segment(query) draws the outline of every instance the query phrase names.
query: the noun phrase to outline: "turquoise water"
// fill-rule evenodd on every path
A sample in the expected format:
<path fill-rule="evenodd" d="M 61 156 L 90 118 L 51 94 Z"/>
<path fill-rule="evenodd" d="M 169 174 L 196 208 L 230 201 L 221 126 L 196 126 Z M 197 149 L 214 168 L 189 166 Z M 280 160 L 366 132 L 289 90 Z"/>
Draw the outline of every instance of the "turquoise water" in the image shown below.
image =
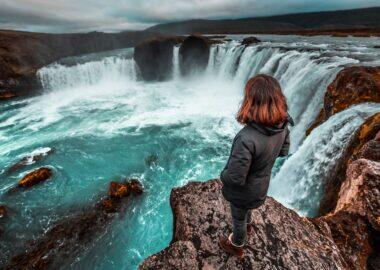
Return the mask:
<path fill-rule="evenodd" d="M 1 244 L 3 263 L 9 254 L 29 240 L 37 237 L 57 220 L 71 211 L 92 203 L 107 191 L 109 181 L 132 176 L 139 178 L 144 185 L 145 194 L 130 205 L 125 215 L 114 221 L 86 251 L 79 263 L 74 263 L 71 267 L 83 267 L 87 269 L 135 269 L 143 258 L 162 249 L 170 242 L 172 235 L 172 215 L 168 200 L 171 188 L 182 185 L 191 180 L 204 180 L 217 177 L 227 158 L 231 138 L 239 127 L 234 121 L 231 106 L 223 111 L 216 110 L 225 102 L 233 99 L 227 96 L 216 100 L 205 109 L 205 104 L 198 100 L 198 92 L 203 90 L 206 82 L 199 83 L 199 89 L 187 89 L 179 82 L 148 84 L 141 82 L 125 81 L 123 86 L 113 84 L 108 81 L 113 87 L 112 91 L 95 85 L 82 92 L 78 89 L 64 89 L 29 99 L 9 102 L 2 105 L 2 120 L 0 128 L 2 143 L 0 164 L 5 170 L 23 157 L 41 148 L 54 149 L 53 153 L 15 173 L 7 175 L 3 169 L 1 184 L 2 196 L 0 202 L 12 208 L 12 214 L 5 227 L 5 235 Z M 54 175 L 52 179 L 27 191 L 5 196 L 6 191 L 26 173 L 41 166 L 47 166 L 53 169 Z"/>
<path fill-rule="evenodd" d="M 323 39 L 294 37 L 263 36 L 264 43 L 243 49 L 237 40 L 212 47 L 208 70 L 192 78 L 183 79 L 174 71 L 172 81 L 157 83 L 147 83 L 139 80 L 139 75 L 129 50 L 69 59 L 42 69 L 39 73 L 45 92 L 39 96 L 0 103 L 0 203 L 9 206 L 11 216 L 0 225 L 4 230 L 0 244 L 0 265 L 6 262 L 8 256 L 22 250 L 26 242 L 37 238 L 58 220 L 93 203 L 106 193 L 110 181 L 130 177 L 138 177 L 146 188 L 143 196 L 131 202 L 125 214 L 117 218 L 86 247 L 79 258 L 68 258 L 64 269 L 135 269 L 144 258 L 166 247 L 172 238 L 172 215 L 169 202 L 171 188 L 184 185 L 189 181 L 216 178 L 226 162 L 233 137 L 241 127 L 234 119 L 241 97 L 245 78 L 261 72 L 271 74 L 279 80 L 287 97 L 292 115 L 296 120 L 296 125 L 291 131 L 293 156 L 285 160 L 279 160 L 274 170 L 277 174 L 270 185 L 270 193 L 283 203 L 302 214 L 309 215 L 315 212 L 320 194 L 321 181 L 356 127 L 369 115 L 380 110 L 377 106 L 364 106 L 345 112 L 314 131 L 307 141 L 303 133 L 321 108 L 324 91 L 339 70 L 345 66 L 378 59 L 378 52 L 371 47 L 378 40 L 366 39 L 353 39 L 349 42 L 330 38 Z M 27 191 L 7 195 L 7 191 L 28 172 L 42 166 L 52 167 L 54 175 L 52 179 Z M 46 152 L 52 148 L 52 153 L 12 174 L 5 173 L 8 168 L 24 157 Z M 173 70 L 178 72 L 178 57 L 173 58 Z"/>

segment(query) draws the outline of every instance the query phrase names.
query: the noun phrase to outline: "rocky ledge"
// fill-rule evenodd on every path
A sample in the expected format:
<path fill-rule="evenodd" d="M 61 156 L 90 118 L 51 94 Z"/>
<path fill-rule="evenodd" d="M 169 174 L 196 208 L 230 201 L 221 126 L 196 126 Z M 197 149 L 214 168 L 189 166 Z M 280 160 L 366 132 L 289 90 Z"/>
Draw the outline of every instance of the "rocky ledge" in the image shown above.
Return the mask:
<path fill-rule="evenodd" d="M 170 201 L 174 217 L 174 229 L 172 242 L 168 247 L 160 252 L 149 257 L 140 265 L 140 269 L 380 269 L 380 249 L 379 245 L 380 227 L 380 214 L 379 210 L 380 198 L 380 134 L 378 133 L 357 152 L 358 159 L 348 165 L 347 176 L 340 189 L 338 202 L 335 209 L 327 215 L 316 218 L 306 218 L 301 216 L 269 197 L 263 206 L 253 211 L 252 215 L 255 233 L 248 242 L 245 255 L 243 259 L 228 255 L 222 251 L 218 245 L 219 237 L 230 233 L 231 219 L 228 204 L 221 195 L 221 183 L 218 179 L 204 182 L 192 182 L 183 187 L 172 189 Z"/>

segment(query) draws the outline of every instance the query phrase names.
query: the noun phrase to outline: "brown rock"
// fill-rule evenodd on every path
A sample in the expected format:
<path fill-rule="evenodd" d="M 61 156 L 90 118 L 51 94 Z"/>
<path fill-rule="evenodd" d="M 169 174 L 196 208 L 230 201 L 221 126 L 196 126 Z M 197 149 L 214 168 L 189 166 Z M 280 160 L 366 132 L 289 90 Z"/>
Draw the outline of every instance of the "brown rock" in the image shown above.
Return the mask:
<path fill-rule="evenodd" d="M 136 195 L 132 193 L 129 197 L 129 193 L 122 197 L 118 197 L 108 196 L 93 205 L 85 209 L 62 219 L 52 226 L 52 228 L 42 234 L 41 237 L 30 243 L 24 252 L 12 257 L 8 263 L 2 269 L 12 270 L 15 269 L 61 269 L 63 265 L 67 266 L 79 256 L 93 241 L 102 232 L 106 229 L 108 224 L 116 217 L 115 213 L 125 210 L 126 203 Z M 111 186 L 128 186 L 132 183 L 128 182 L 122 184 L 114 182 Z"/>
<path fill-rule="evenodd" d="M 372 238 L 371 230 L 368 224 L 364 218 L 357 214 L 344 211 L 340 211 L 332 215 L 320 218 L 327 223 L 330 229 L 333 240 L 339 248 L 344 259 L 347 263 L 347 269 L 358 270 L 366 270 L 369 257 L 371 256 L 373 249 L 371 244 Z"/>
<path fill-rule="evenodd" d="M 15 164 L 11 166 L 11 167 L 7 169 L 7 173 L 12 173 L 17 171 L 22 168 L 34 163 L 40 161 L 46 156 L 54 152 L 54 149 L 51 148 L 49 151 L 31 156 L 31 155 L 24 157 Z"/>
<path fill-rule="evenodd" d="M 367 67 L 356 66 L 352 67 L 348 67 L 339 72 L 334 81 L 329 85 L 324 98 L 324 107 L 320 112 L 316 120 L 309 128 L 306 133 L 308 135 L 316 127 L 325 121 L 331 116 L 355 104 L 366 102 L 380 102 L 380 67 Z"/>
<path fill-rule="evenodd" d="M 347 171 L 347 178 L 343 183 L 340 190 L 336 207 L 334 213 L 344 210 L 344 211 L 356 214 L 366 218 L 373 226 L 375 228 L 380 231 L 380 223 L 378 223 L 380 215 L 380 162 L 373 161 L 365 159 L 359 159 L 351 163 Z"/>
<path fill-rule="evenodd" d="M 6 206 L 2 205 L 0 205 L 0 221 L 1 219 L 6 217 L 8 213 Z"/>
<path fill-rule="evenodd" d="M 250 46 L 249 45 L 261 42 L 262 41 L 257 38 L 253 36 L 252 37 L 248 37 L 243 39 L 241 44 L 246 46 Z"/>
<path fill-rule="evenodd" d="M 172 190 L 170 201 L 174 217 L 174 228 L 172 244 L 167 248 L 159 253 L 151 256 L 140 265 L 140 269 L 175 269 L 174 265 L 179 265 L 188 258 L 194 262 L 194 253 L 192 246 L 196 249 L 196 263 L 193 263 L 196 269 L 345 269 L 345 263 L 336 245 L 328 233 L 328 229 L 322 233 L 320 228 L 306 218 L 300 217 L 293 211 L 286 208 L 272 198 L 268 198 L 265 204 L 258 209 L 254 210 L 252 215 L 255 235 L 248 242 L 245 256 L 242 260 L 228 255 L 222 251 L 218 245 L 219 237 L 230 233 L 231 223 L 231 217 L 228 203 L 224 200 L 220 192 L 221 184 L 218 180 L 203 182 L 192 182 L 183 187 Z M 325 222 L 321 221 L 320 226 L 328 228 Z"/>
<path fill-rule="evenodd" d="M 380 112 L 366 119 L 366 120 L 353 135 L 346 149 L 345 148 L 340 159 L 336 161 L 335 168 L 326 179 L 324 185 L 324 191 L 320 203 L 319 214 L 323 215 L 333 210 L 336 206 L 340 189 L 343 182 L 346 178 L 346 172 L 350 163 L 360 157 L 374 155 L 374 158 L 378 153 L 379 143 L 375 141 L 369 141 L 375 137 L 380 130 Z M 364 146 L 368 141 L 369 143 L 365 146 Z"/>
<path fill-rule="evenodd" d="M 29 173 L 22 178 L 18 183 L 18 187 L 28 188 L 33 186 L 48 179 L 52 176 L 52 170 L 49 168 L 43 167 Z"/>
<path fill-rule="evenodd" d="M 198 266 L 197 255 L 197 251 L 194 246 L 192 242 L 188 241 L 177 241 L 169 247 L 158 253 L 151 256 L 143 262 L 144 263 L 138 268 L 142 270 L 154 269 L 177 270 L 177 269 L 196 270 L 200 269 Z"/>
<path fill-rule="evenodd" d="M 129 195 L 130 193 L 130 187 L 127 185 L 122 183 L 114 182 L 114 181 L 110 183 L 108 194 L 111 198 L 122 198 Z"/>
<path fill-rule="evenodd" d="M 2 100 L 6 100 L 11 99 L 17 97 L 17 94 L 13 92 L 9 91 L 3 91 L 5 92 L 0 92 L 0 101 Z"/>
<path fill-rule="evenodd" d="M 185 38 L 179 50 L 180 58 L 180 66 L 181 74 L 186 76 L 195 72 L 201 72 L 207 67 L 209 56 L 210 51 L 210 47 L 208 39 L 201 36 L 191 35 Z"/>
<path fill-rule="evenodd" d="M 168 37 L 166 38 L 157 38 L 152 40 L 146 41 L 136 46 L 134 52 L 134 58 L 140 70 L 143 79 L 149 81 L 160 81 L 167 80 L 171 78 L 172 72 L 173 46 L 181 42 L 181 39 L 176 37 Z"/>

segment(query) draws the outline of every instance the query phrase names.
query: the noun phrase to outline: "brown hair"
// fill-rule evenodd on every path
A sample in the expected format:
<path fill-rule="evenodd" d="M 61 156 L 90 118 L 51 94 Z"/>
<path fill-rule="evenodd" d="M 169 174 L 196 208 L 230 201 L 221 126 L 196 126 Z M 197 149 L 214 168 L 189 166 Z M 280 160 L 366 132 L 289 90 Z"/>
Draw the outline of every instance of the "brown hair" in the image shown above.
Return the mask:
<path fill-rule="evenodd" d="M 285 122 L 287 118 L 287 106 L 286 99 L 281 90 L 281 86 L 277 80 L 269 75 L 260 74 L 251 78 L 246 82 L 244 99 L 237 115 L 237 121 L 243 124 L 247 124 L 249 121 L 268 126 L 273 126 Z"/>

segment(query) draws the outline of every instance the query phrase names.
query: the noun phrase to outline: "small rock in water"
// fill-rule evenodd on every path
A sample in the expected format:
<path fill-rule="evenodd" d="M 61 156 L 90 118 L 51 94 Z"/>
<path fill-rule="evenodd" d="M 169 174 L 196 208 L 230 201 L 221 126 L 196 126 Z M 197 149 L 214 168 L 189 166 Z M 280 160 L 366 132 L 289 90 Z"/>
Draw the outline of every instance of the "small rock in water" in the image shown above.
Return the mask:
<path fill-rule="evenodd" d="M 122 198 L 129 195 L 130 193 L 130 189 L 128 185 L 127 184 L 123 184 L 116 182 L 112 181 L 109 188 L 108 195 L 112 198 Z"/>
<path fill-rule="evenodd" d="M 2 205 L 0 205 L 0 220 L 5 217 L 6 217 L 8 212 L 6 206 Z"/>
<path fill-rule="evenodd" d="M 136 179 L 131 179 L 130 182 L 130 184 L 133 196 L 134 195 L 139 195 L 143 193 L 143 188 L 140 182 Z"/>
<path fill-rule="evenodd" d="M 6 92 L 0 92 L 0 100 L 6 100 L 11 99 L 17 97 L 17 94 L 13 93 L 15 92 L 8 91 L 4 91 Z"/>
<path fill-rule="evenodd" d="M 145 162 L 147 166 L 149 166 L 156 165 L 158 161 L 158 156 L 154 154 L 151 154 L 153 155 L 148 155 L 150 156 L 146 157 Z"/>
<path fill-rule="evenodd" d="M 46 156 L 54 152 L 54 149 L 52 148 L 47 147 L 43 148 L 40 148 L 32 152 L 31 154 L 24 157 L 15 164 L 8 169 L 7 172 L 7 173 L 11 173 L 15 172 L 24 167 L 35 163 L 41 160 Z"/>
<path fill-rule="evenodd" d="M 43 167 L 29 173 L 22 178 L 18 183 L 18 187 L 28 188 L 33 186 L 48 179 L 52 176 L 52 170 L 49 168 Z"/>

